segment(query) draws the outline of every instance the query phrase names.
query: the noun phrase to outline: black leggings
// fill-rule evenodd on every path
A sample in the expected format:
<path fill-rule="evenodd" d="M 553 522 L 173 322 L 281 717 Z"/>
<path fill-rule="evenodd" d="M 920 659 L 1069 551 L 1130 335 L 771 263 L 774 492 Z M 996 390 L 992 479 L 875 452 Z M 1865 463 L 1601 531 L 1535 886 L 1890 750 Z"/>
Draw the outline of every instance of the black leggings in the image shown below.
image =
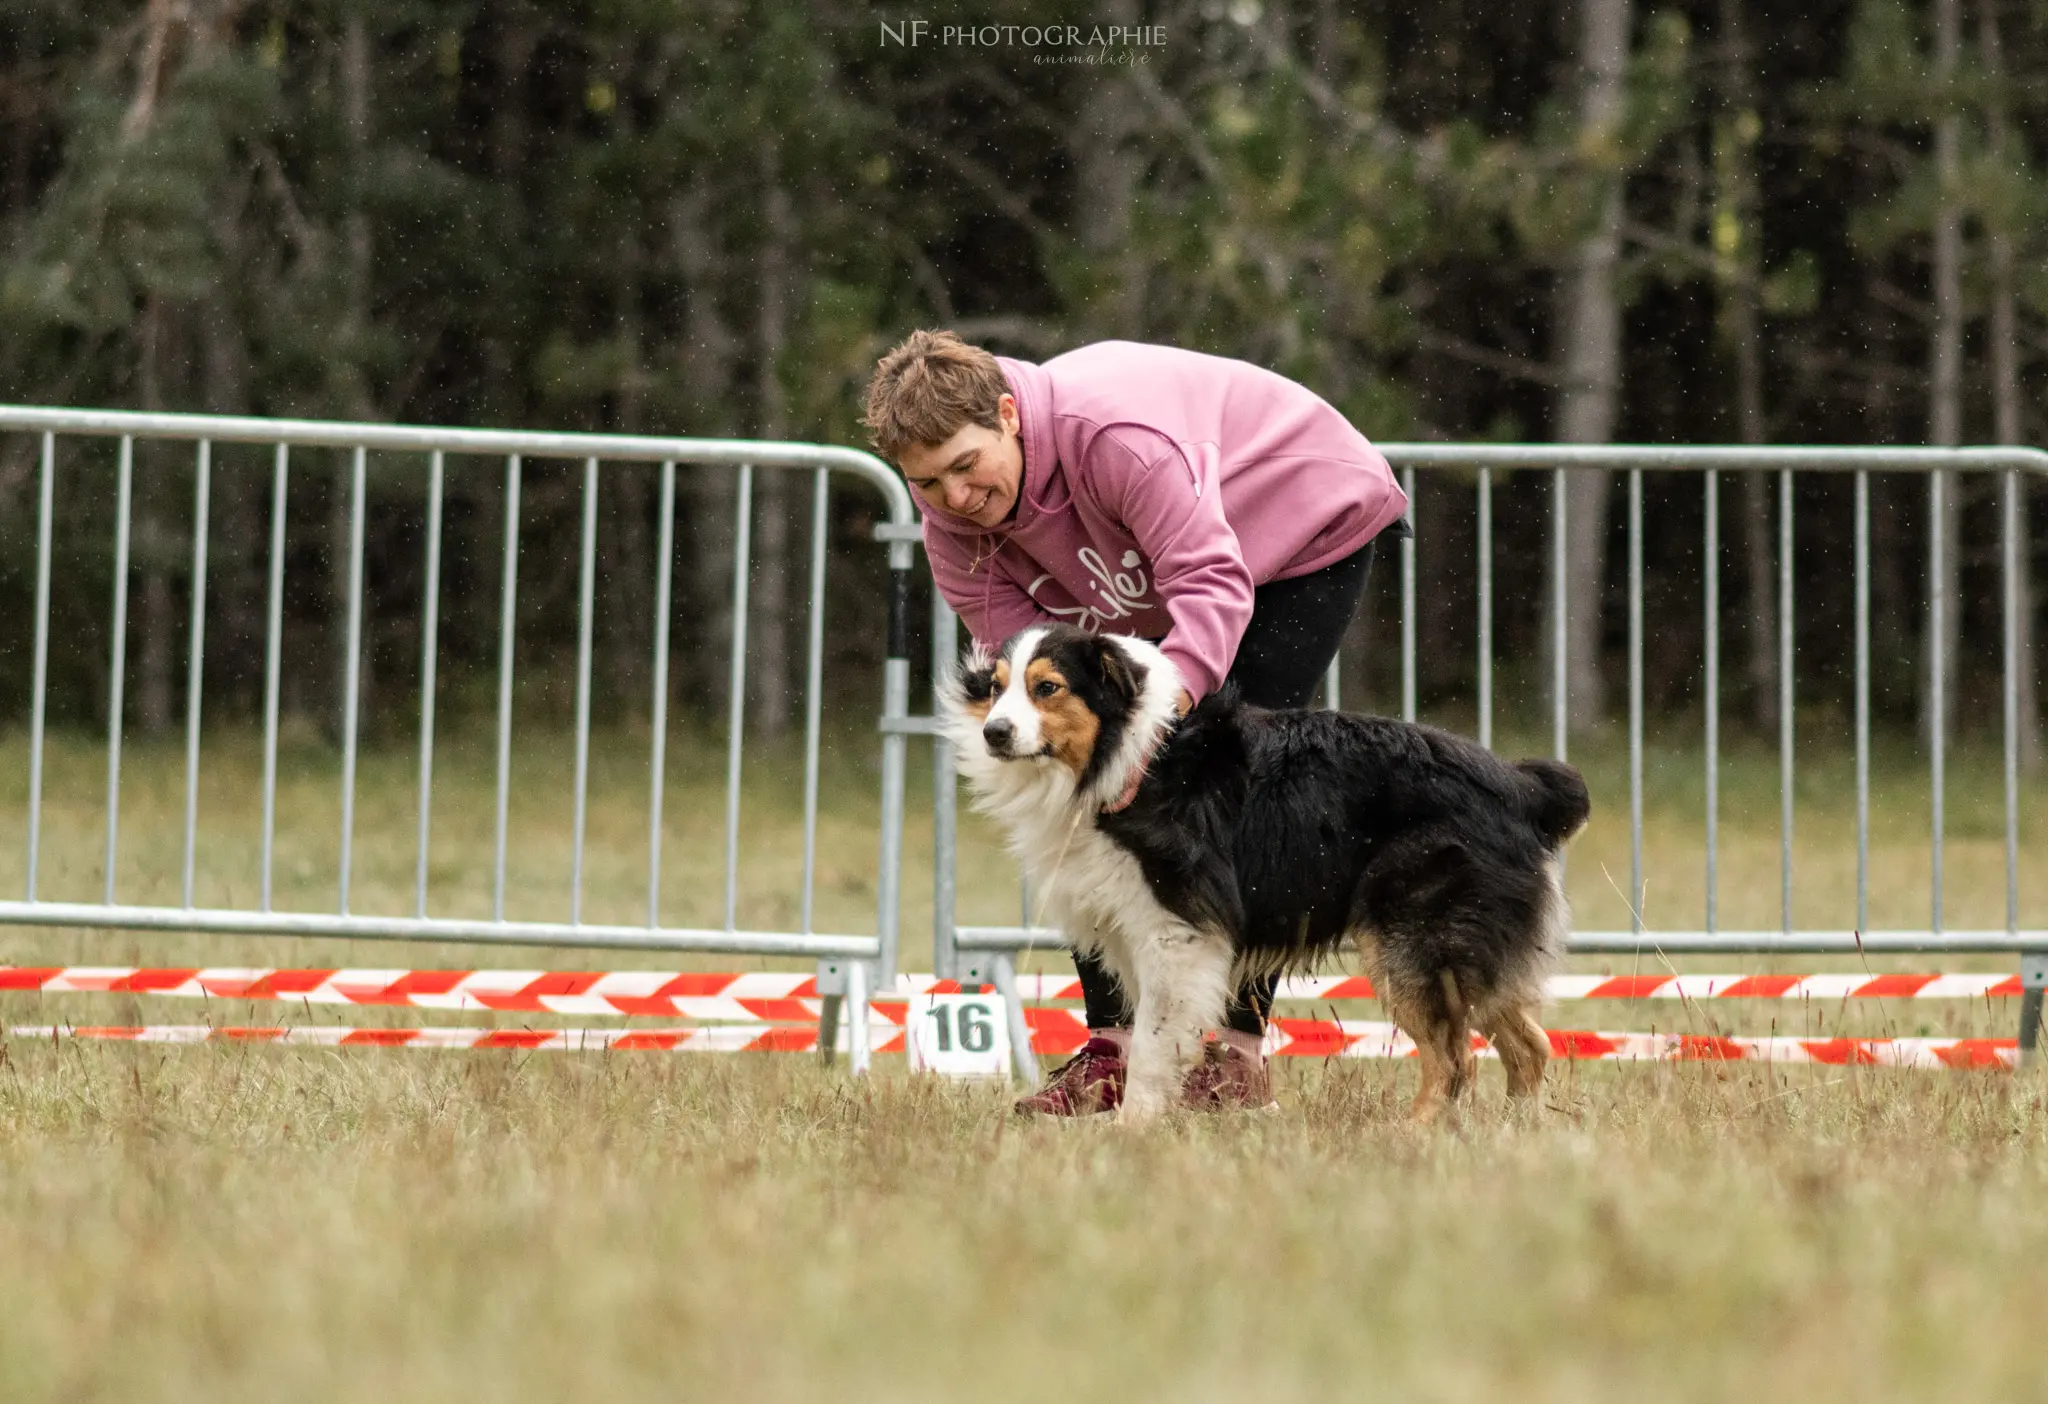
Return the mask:
<path fill-rule="evenodd" d="M 1360 602 L 1375 552 L 1370 541 L 1355 553 L 1309 574 L 1260 586 L 1254 590 L 1254 607 L 1227 679 L 1246 703 L 1271 708 L 1306 706 L 1324 677 Z M 1084 996 L 1086 1020 L 1091 1029 L 1130 1027 L 1133 1014 L 1115 977 L 1094 957 L 1076 952 L 1075 961 Z M 1270 976 L 1247 981 L 1234 996 L 1226 1013 L 1227 1028 L 1261 1036 L 1272 1007 L 1275 985 Z"/>

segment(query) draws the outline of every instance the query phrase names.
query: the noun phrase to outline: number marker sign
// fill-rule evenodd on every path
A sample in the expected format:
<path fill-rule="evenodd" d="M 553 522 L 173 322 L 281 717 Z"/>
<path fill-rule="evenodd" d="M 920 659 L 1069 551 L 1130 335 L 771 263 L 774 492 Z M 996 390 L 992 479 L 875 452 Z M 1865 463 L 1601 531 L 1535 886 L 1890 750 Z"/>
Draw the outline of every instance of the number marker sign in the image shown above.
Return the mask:
<path fill-rule="evenodd" d="M 995 992 L 983 994 L 913 994 L 907 1009 L 907 1052 L 911 1069 L 954 1077 L 1001 1078 L 1007 1075 L 1010 1051 L 1009 1033 L 1002 1000 Z"/>

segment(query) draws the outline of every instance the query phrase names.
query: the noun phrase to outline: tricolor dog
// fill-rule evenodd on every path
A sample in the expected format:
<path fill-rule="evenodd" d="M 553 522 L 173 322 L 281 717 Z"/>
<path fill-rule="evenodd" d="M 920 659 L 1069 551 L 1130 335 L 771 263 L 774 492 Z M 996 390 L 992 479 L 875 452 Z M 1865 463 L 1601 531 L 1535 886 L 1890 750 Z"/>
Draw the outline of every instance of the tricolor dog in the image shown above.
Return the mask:
<path fill-rule="evenodd" d="M 1537 1092 L 1550 1051 L 1538 1014 L 1544 980 L 1562 951 L 1568 920 L 1557 856 L 1589 817 L 1589 793 L 1576 769 L 1546 760 L 1508 764 L 1477 745 L 1434 728 L 1333 711 L 1262 710 L 1236 702 L 1228 689 L 1177 715 L 1180 679 L 1171 661 L 1146 641 L 1053 625 L 1024 629 L 992 656 L 978 653 L 947 684 L 944 723 L 978 807 L 1002 825 L 1051 915 L 1074 941 L 1097 949 L 1137 1009 L 1121 1116 L 1142 1121 L 1173 1107 L 1207 1030 L 1222 1023 L 1228 994 L 1247 973 L 1303 971 L 1342 949 L 1357 950 L 1392 1020 L 1418 1044 L 1423 1081 L 1412 1114 L 1425 1122 L 1470 1090 L 1476 1071 L 1470 1031 L 1484 1032 L 1501 1056 L 1513 1097 Z"/>

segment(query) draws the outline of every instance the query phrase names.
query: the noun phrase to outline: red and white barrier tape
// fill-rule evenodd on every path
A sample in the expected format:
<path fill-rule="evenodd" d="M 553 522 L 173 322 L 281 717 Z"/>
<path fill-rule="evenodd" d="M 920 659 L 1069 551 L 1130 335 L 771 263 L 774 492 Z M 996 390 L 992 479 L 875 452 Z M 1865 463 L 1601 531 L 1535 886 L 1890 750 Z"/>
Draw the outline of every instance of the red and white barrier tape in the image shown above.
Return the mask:
<path fill-rule="evenodd" d="M 0 992 L 88 992 L 535 1013 L 587 1016 L 629 1015 L 737 1022 L 816 1020 L 820 1006 L 814 975 L 798 972 L 693 973 L 228 968 L 0 967 Z M 2017 974 L 1895 974 L 1552 976 L 1545 989 L 1548 999 L 1769 999 L 1823 1001 L 1872 998 L 1979 998 L 2019 996 L 2022 982 Z M 1282 981 L 1277 996 L 1284 1000 L 1372 999 L 1372 985 L 1363 977 L 1297 977 Z M 1080 999 L 1079 981 L 1070 975 L 1019 975 L 1020 996 L 1034 1002 Z M 890 995 L 957 992 L 959 984 L 927 975 L 901 975 Z"/>
<path fill-rule="evenodd" d="M 425 1028 L 375 1029 L 328 1025 L 285 1027 L 218 1027 L 199 1025 L 91 1026 L 16 1027 L 9 1031 L 17 1038 L 64 1038 L 147 1043 L 252 1043 L 321 1047 L 384 1047 L 568 1051 L 599 1050 L 686 1052 L 817 1051 L 818 1035 L 815 1025 L 717 1026 L 677 1030 L 638 1030 L 622 1028 L 545 1029 Z M 877 1027 L 870 1030 L 875 1052 L 903 1052 L 902 1030 Z"/>
<path fill-rule="evenodd" d="M 720 1027 L 682 1030 L 414 1028 L 370 1029 L 312 1025 L 289 1028 L 214 1027 L 201 1025 L 74 1026 L 12 1028 L 13 1037 L 160 1043 L 253 1043 L 324 1047 L 396 1047 L 452 1049 L 663 1051 L 667 1052 L 816 1051 L 816 1028 L 786 1025 L 767 1029 Z M 1549 1034 L 1554 1057 L 1572 1061 L 1685 1062 L 1743 1061 L 1909 1068 L 2013 1068 L 2017 1062 L 2016 1040 L 1981 1038 L 1819 1038 L 1714 1036 L 1553 1030 Z M 1275 1019 L 1268 1037 L 1268 1052 L 1277 1057 L 1401 1058 L 1414 1055 L 1414 1043 L 1388 1023 L 1361 1021 L 1312 1021 Z M 875 1025 L 870 1032 L 875 1053 L 902 1052 L 903 1030 Z M 1033 1038 L 1035 1051 L 1046 1053 L 1070 1051 L 1056 1039 Z M 1474 1048 L 1485 1057 L 1492 1053 L 1476 1036 Z"/>

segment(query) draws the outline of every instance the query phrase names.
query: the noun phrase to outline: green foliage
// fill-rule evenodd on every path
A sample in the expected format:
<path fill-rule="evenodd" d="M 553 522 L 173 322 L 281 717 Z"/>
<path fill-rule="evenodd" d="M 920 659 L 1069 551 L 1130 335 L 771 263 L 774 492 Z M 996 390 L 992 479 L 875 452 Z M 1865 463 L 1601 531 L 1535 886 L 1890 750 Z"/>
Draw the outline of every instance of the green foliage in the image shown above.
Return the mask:
<path fill-rule="evenodd" d="M 1144 337 L 1247 358 L 1304 380 L 1376 437 L 1544 437 L 1556 402 L 1557 283 L 1617 187 L 1626 205 L 1619 290 L 1629 313 L 1621 414 L 1629 438 L 1731 438 L 1728 383 L 1742 346 L 1758 353 L 1771 435 L 1810 441 L 1900 440 L 1924 432 L 1924 405 L 1895 389 L 1922 374 L 1927 233 L 1941 208 L 1964 214 L 1968 315 L 1987 309 L 1984 249 L 1997 237 L 2014 250 L 2029 433 L 2039 437 L 2039 319 L 2048 309 L 2048 174 L 2042 170 L 2048 11 L 2002 4 L 2003 68 L 1988 57 L 1972 6 L 1954 81 L 1933 77 L 1930 0 L 1833 0 L 1820 7 L 1747 6 L 1747 39 L 1735 44 L 1732 0 L 1638 4 L 1620 117 L 1603 132 L 1585 128 L 1564 6 L 1169 0 L 1163 6 L 991 3 L 970 17 L 985 25 L 1093 27 L 1124 11 L 1166 31 L 1131 64 L 1069 64 L 1044 46 L 891 42 L 883 28 L 917 16 L 759 0 L 266 1 L 168 6 L 0 0 L 0 325 L 0 400 L 726 435 L 763 433 L 859 443 L 860 392 L 876 357 L 913 325 L 957 324 L 999 351 L 1041 358 L 1100 336 Z M 0 577 L 19 579 L 30 468 L 18 445 L 0 445 Z M 156 568 L 169 569 L 182 491 L 164 477 L 145 504 Z M 1944 189 L 1927 150 L 1942 115 L 1962 125 L 1959 175 Z M 331 487 L 317 475 L 294 501 L 297 525 L 326 531 Z M 495 500 L 480 488 L 451 510 L 479 552 Z M 245 527 L 261 508 L 248 485 L 223 479 L 222 512 Z M 470 610 L 484 611 L 481 573 L 450 579 Z M 326 589 L 330 545 L 318 546 L 309 591 Z M 560 545 L 560 521 L 532 525 L 538 550 Z M 1965 400 L 1986 399 L 1973 349 Z"/>

